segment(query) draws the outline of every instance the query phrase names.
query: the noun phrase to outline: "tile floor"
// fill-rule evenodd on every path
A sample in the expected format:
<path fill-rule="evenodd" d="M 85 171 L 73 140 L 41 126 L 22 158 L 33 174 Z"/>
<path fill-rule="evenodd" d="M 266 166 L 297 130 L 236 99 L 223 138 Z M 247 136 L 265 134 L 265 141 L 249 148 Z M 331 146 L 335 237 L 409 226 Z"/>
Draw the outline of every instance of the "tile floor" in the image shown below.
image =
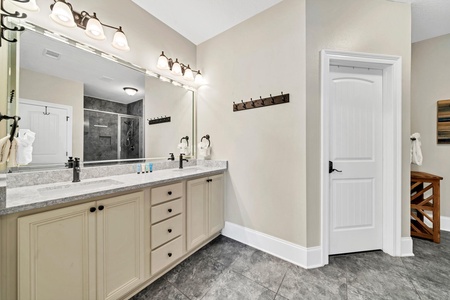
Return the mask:
<path fill-rule="evenodd" d="M 135 296 L 132 300 L 141 300 L 154 299 L 163 300 L 178 299 L 182 300 L 193 299 L 234 299 L 238 300 L 253 299 L 274 299 L 278 300 L 295 299 L 450 299 L 450 232 L 442 232 L 441 244 L 436 244 L 426 240 L 414 239 L 414 247 L 415 257 L 398 258 L 387 255 L 380 251 L 334 256 L 330 258 L 330 264 L 322 268 L 306 270 L 260 251 L 223 236 L 217 238 Z"/>

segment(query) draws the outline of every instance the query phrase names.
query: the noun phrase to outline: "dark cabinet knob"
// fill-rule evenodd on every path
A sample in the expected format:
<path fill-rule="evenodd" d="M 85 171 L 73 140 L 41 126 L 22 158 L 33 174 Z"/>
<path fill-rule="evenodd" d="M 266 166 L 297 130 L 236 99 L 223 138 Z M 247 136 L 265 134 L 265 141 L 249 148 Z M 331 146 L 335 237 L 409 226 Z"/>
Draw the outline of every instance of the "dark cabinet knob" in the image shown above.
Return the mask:
<path fill-rule="evenodd" d="M 101 204 L 98 208 L 100 211 L 104 209 L 104 206 L 102 205 Z"/>
<path fill-rule="evenodd" d="M 169 208 L 168 211 L 170 214 L 172 211 L 172 209 Z"/>
<path fill-rule="evenodd" d="M 168 257 L 171 257 L 172 255 L 172 253 L 168 253 Z"/>
<path fill-rule="evenodd" d="M 91 207 L 90 210 L 91 213 L 96 211 L 96 208 L 95 207 Z"/>
<path fill-rule="evenodd" d="M 168 195 L 172 195 L 172 191 L 168 191 Z"/>
<path fill-rule="evenodd" d="M 171 233 L 172 231 L 172 229 L 168 229 L 168 232 Z"/>
<path fill-rule="evenodd" d="M 206 182 L 212 182 L 212 179 L 207 179 Z"/>

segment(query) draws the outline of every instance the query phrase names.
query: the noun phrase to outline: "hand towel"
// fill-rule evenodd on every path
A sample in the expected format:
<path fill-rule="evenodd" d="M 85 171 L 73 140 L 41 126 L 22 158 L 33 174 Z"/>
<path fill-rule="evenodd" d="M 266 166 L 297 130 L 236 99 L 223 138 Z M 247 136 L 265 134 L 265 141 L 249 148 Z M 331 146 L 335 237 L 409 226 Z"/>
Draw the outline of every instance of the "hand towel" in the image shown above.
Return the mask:
<path fill-rule="evenodd" d="M 17 159 L 17 164 L 20 165 L 26 165 L 32 162 L 32 153 L 33 149 L 32 145 L 35 139 L 35 133 L 28 129 L 20 129 L 19 132 L 18 142 Z"/>
<path fill-rule="evenodd" d="M 9 156 L 9 153 L 11 145 L 10 136 L 8 135 L 0 139 L 0 164 L 2 164 L 6 163 Z"/>
<path fill-rule="evenodd" d="M 204 142 L 201 142 L 199 143 L 198 144 L 198 159 L 202 160 L 206 160 L 210 159 L 211 153 L 211 146 L 210 148 L 209 143 Z"/>
<path fill-rule="evenodd" d="M 415 164 L 421 166 L 423 161 L 423 157 L 421 149 L 420 135 L 419 133 L 415 133 L 411 135 L 411 141 L 410 160 L 412 164 Z"/>
<path fill-rule="evenodd" d="M 179 153 L 181 154 L 188 155 L 190 154 L 190 152 L 189 148 L 186 143 L 183 142 L 178 144 Z"/>

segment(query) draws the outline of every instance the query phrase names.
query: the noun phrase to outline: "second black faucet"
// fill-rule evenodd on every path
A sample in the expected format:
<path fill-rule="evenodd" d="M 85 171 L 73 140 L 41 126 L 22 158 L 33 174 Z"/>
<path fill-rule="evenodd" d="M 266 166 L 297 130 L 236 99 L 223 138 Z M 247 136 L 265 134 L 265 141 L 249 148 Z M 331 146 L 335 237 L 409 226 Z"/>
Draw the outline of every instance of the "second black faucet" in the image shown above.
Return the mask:
<path fill-rule="evenodd" d="M 183 157 L 184 154 L 181 153 L 179 157 L 179 169 L 183 169 L 183 161 L 189 162 L 188 161 L 188 160 L 184 158 Z"/>

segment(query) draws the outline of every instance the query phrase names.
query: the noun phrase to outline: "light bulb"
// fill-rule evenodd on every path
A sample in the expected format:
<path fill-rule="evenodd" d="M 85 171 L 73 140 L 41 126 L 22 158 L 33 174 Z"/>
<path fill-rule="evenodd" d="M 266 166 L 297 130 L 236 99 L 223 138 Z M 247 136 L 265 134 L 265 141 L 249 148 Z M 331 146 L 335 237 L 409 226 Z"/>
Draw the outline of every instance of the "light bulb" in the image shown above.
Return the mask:
<path fill-rule="evenodd" d="M 39 12 L 40 10 L 36 3 L 36 0 L 29 0 L 28 2 L 24 2 L 12 1 L 10 2 L 17 6 L 26 10 L 34 12 Z"/>
<path fill-rule="evenodd" d="M 112 45 L 114 47 L 117 49 L 125 51 L 129 51 L 130 50 L 127 39 L 124 33 L 123 32 L 121 27 L 119 27 L 119 28 L 114 35 Z"/>
<path fill-rule="evenodd" d="M 189 81 L 194 81 L 194 78 L 193 73 L 189 65 L 188 66 L 185 70 L 184 74 L 184 78 Z"/>
<path fill-rule="evenodd" d="M 172 72 L 174 75 L 178 75 L 178 76 L 182 75 L 182 71 L 181 66 L 178 61 L 178 59 L 176 59 L 176 60 L 172 66 Z"/>
<path fill-rule="evenodd" d="M 200 71 L 201 70 L 199 70 L 196 75 L 195 78 L 195 82 L 198 84 L 202 84 L 203 82 L 203 77 Z"/>
<path fill-rule="evenodd" d="M 162 53 L 159 57 L 158 59 L 157 66 L 159 69 L 168 70 L 170 69 L 167 57 L 164 55 L 164 51 L 162 51 Z"/>
<path fill-rule="evenodd" d="M 68 3 L 62 1 L 58 1 L 53 5 L 52 12 L 50 15 L 50 18 L 57 23 L 64 26 L 69 27 L 76 27 L 76 23 L 74 21 L 72 10 Z"/>
<path fill-rule="evenodd" d="M 104 34 L 102 25 L 101 24 L 97 18 L 95 12 L 92 17 L 88 20 L 85 31 L 86 35 L 94 39 L 100 40 L 104 40 L 106 38 Z"/>
<path fill-rule="evenodd" d="M 128 87 L 124 87 L 123 90 L 130 96 L 134 96 L 137 92 L 138 90 L 136 88 Z"/>

